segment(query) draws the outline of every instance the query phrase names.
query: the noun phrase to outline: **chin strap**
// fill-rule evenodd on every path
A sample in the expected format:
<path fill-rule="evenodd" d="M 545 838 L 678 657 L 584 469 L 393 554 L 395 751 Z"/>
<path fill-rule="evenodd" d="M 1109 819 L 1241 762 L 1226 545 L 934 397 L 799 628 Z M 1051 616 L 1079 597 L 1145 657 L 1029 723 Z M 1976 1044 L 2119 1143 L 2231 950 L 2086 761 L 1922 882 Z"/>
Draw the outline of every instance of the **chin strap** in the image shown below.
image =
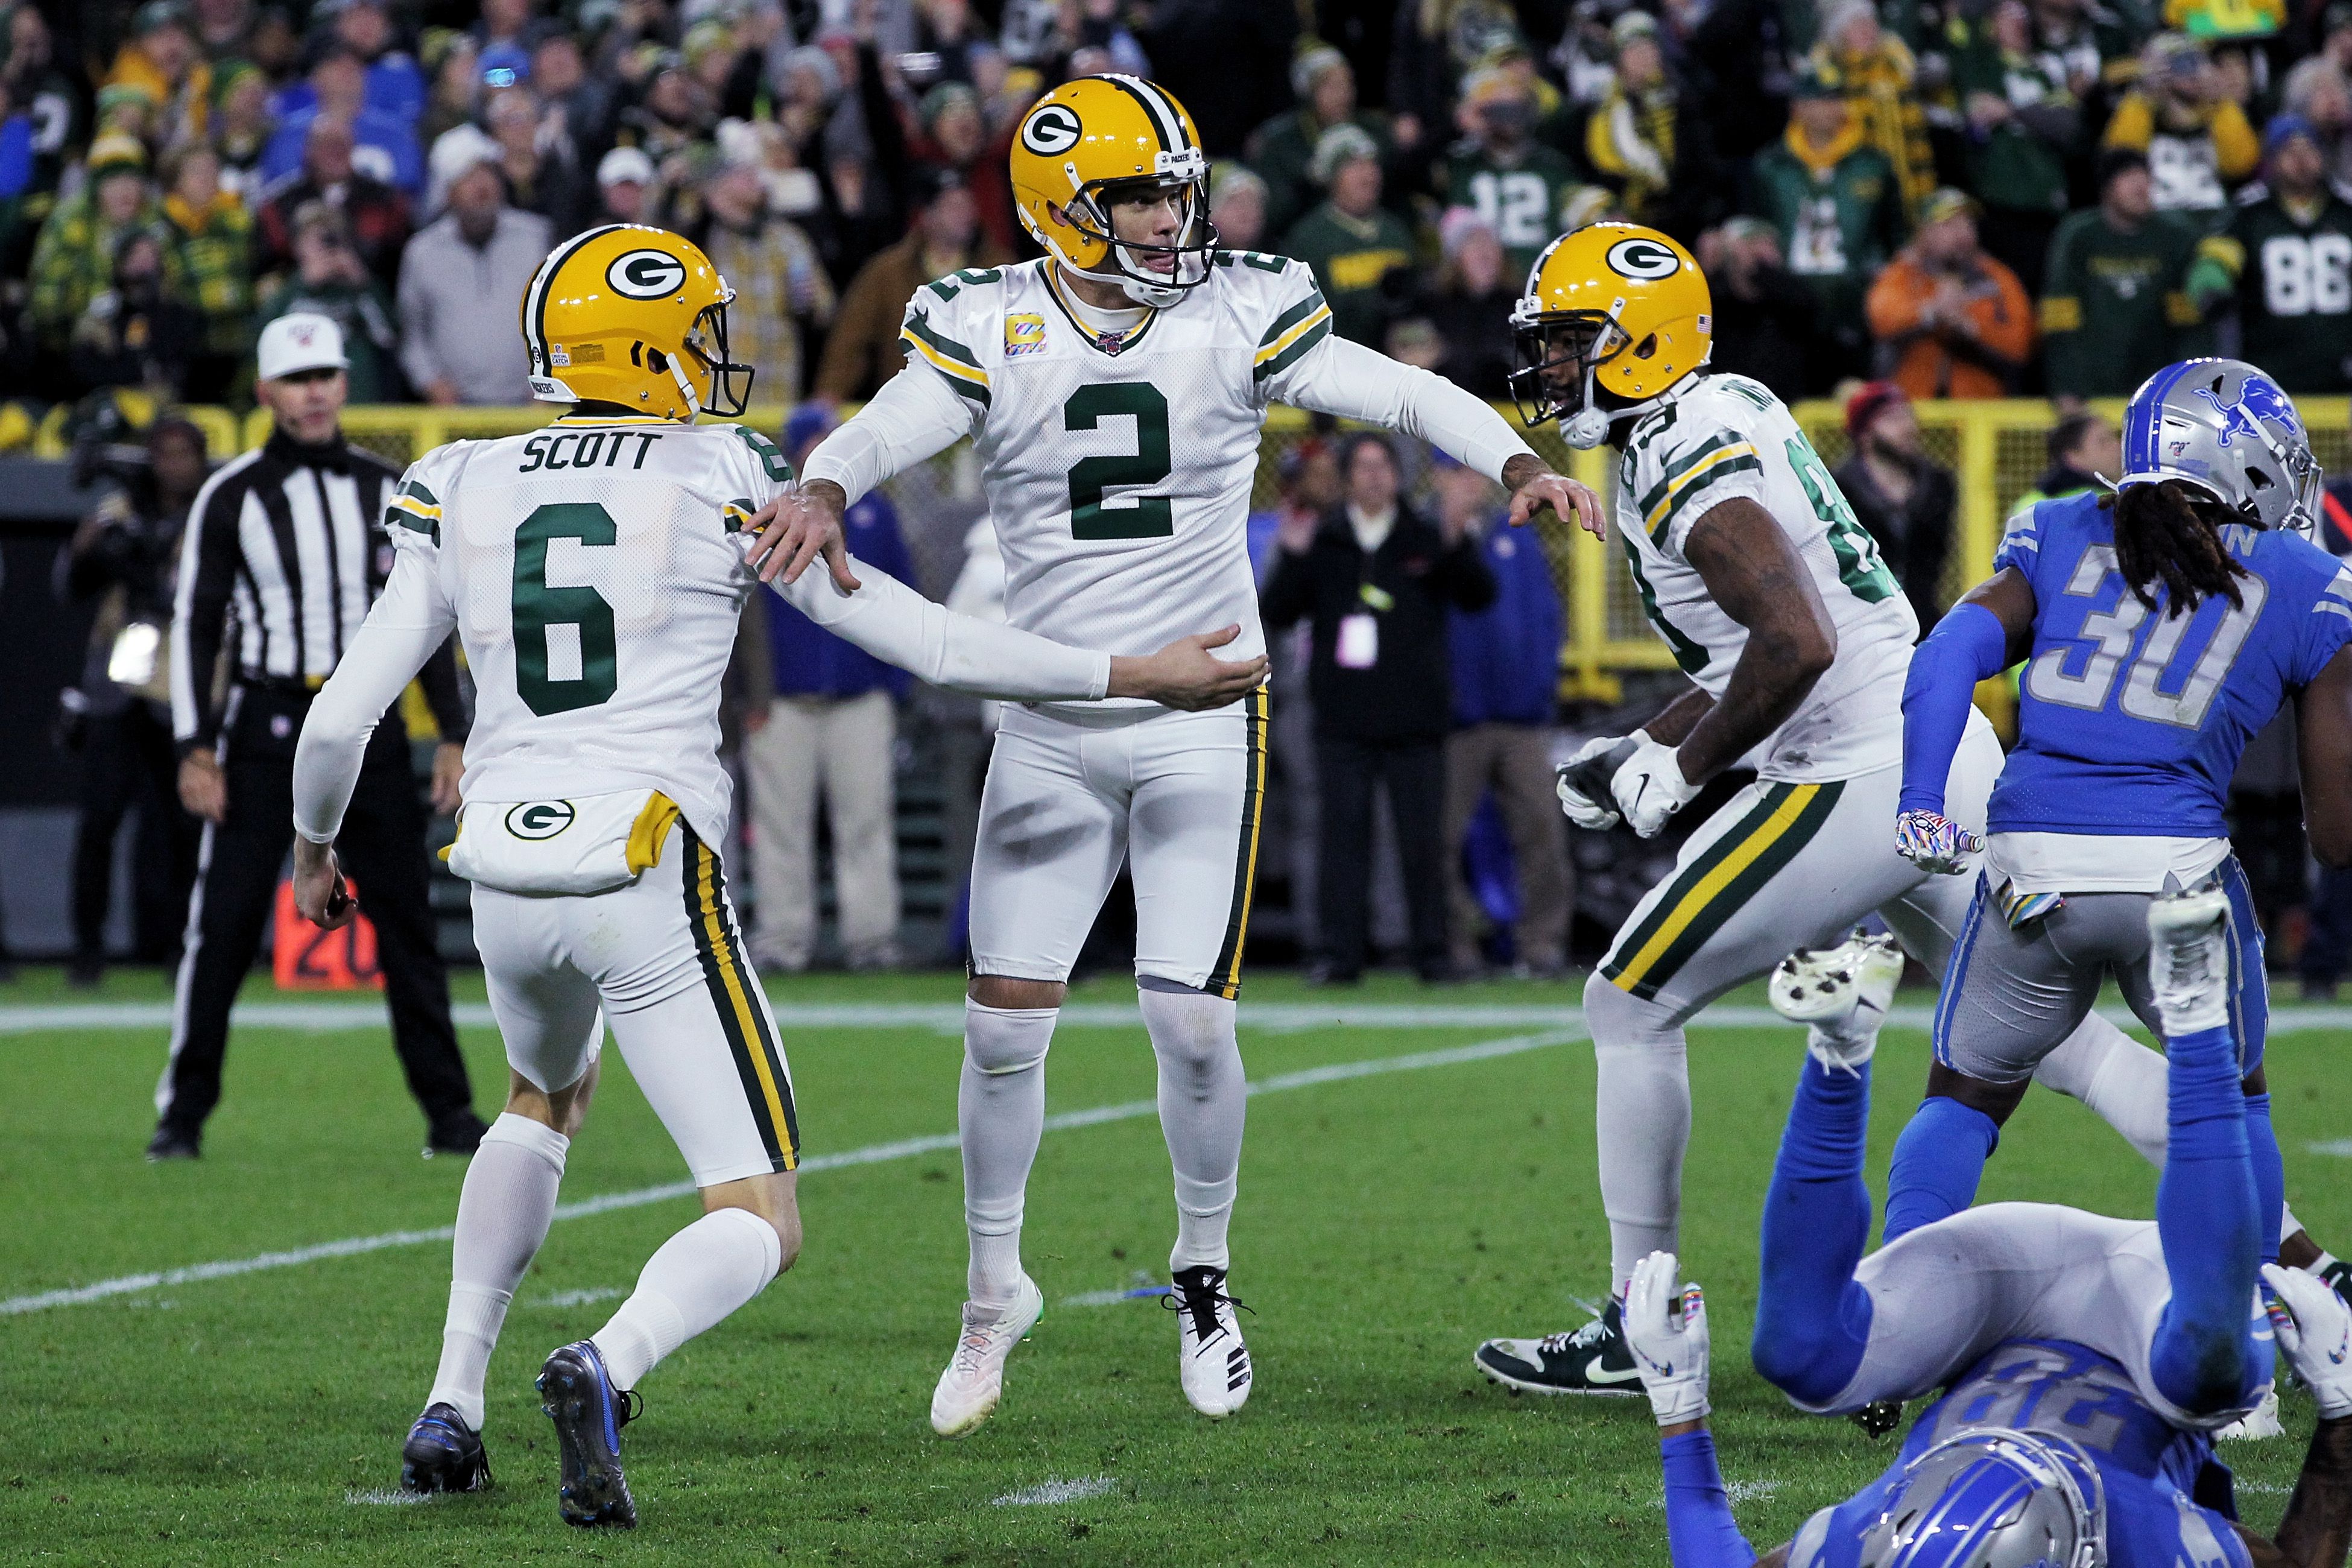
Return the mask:
<path fill-rule="evenodd" d="M 689 422 L 702 412 L 701 402 L 691 383 L 682 369 L 682 353 L 667 355 L 669 369 L 688 405 L 688 418 Z"/>

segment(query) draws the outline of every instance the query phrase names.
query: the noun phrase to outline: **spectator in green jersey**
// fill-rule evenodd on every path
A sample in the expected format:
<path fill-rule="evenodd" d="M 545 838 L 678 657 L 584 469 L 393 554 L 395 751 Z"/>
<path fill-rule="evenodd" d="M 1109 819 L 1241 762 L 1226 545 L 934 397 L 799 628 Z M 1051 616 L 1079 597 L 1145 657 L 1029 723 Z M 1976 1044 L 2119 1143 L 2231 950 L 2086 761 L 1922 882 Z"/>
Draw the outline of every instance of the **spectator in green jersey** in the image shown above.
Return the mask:
<path fill-rule="evenodd" d="M 2147 158 L 2135 149 L 2118 148 L 2103 154 L 2098 167 L 2099 206 L 2067 216 L 2055 233 L 2046 264 L 2040 309 L 2048 389 L 2061 403 L 2089 397 L 2124 397 L 2156 370 L 2178 359 L 2208 351 L 2210 338 L 2186 289 L 2200 232 L 2186 215 L 2155 210 Z"/>
<path fill-rule="evenodd" d="M 2263 368 L 2292 394 L 2338 394 L 2352 389 L 2352 206 L 2330 191 L 2323 152 L 2309 122 L 2284 113 L 2273 119 L 2264 133 L 2263 183 L 2242 194 L 2222 232 L 2203 241 L 2188 286 L 2193 301 L 2208 310 L 2235 300 L 2243 357 Z"/>
<path fill-rule="evenodd" d="M 1451 152 L 1444 173 L 1448 206 L 1473 209 L 1503 243 L 1508 270 L 1522 278 L 1560 229 L 1560 216 L 1567 198 L 1580 184 L 1575 166 L 1564 153 L 1536 140 L 1538 104 L 1528 80 L 1513 73 L 1492 68 L 1474 72 L 1465 84 L 1458 120 L 1466 135 Z"/>
<path fill-rule="evenodd" d="M 1337 125 L 1322 134 L 1310 169 L 1318 184 L 1328 189 L 1328 197 L 1299 221 L 1283 240 L 1282 253 L 1308 264 L 1332 311 L 1334 329 L 1343 337 L 1377 348 L 1383 342 L 1387 328 L 1411 288 L 1414 258 L 1412 237 L 1402 220 L 1381 205 L 1382 174 L 1378 148 L 1369 134 L 1353 125 Z"/>
<path fill-rule="evenodd" d="M 1984 22 L 1965 31 L 1968 44 L 1955 52 L 1954 75 L 1965 114 L 1969 183 L 1985 209 L 1979 226 L 1986 249 L 2017 273 L 2029 292 L 2038 293 L 2049 242 L 2067 206 L 2067 163 L 2081 138 L 2081 112 L 2060 58 L 2035 47 L 2032 15 L 2022 0 L 2001 0 Z"/>
<path fill-rule="evenodd" d="M 1871 350 L 1862 306 L 1870 282 L 1902 243 L 1903 208 L 1900 188 L 1884 154 L 1868 144 L 1841 88 L 1810 68 L 1800 74 L 1793 89 L 1790 121 L 1782 141 L 1757 155 L 1750 185 L 1756 212 L 1775 229 L 1786 269 L 1810 291 L 1821 335 L 1810 356 L 1814 380 L 1834 380 L 1864 372 Z"/>
<path fill-rule="evenodd" d="M 1321 192 L 1309 169 L 1318 142 L 1326 131 L 1341 124 L 1354 125 L 1372 139 L 1386 174 L 1391 170 L 1396 153 L 1388 115 L 1358 107 L 1354 69 L 1340 50 L 1324 44 L 1301 52 L 1291 67 L 1290 82 L 1298 104 L 1258 126 L 1244 143 L 1244 160 L 1266 184 L 1265 231 L 1279 236 L 1296 223 L 1320 199 Z"/>

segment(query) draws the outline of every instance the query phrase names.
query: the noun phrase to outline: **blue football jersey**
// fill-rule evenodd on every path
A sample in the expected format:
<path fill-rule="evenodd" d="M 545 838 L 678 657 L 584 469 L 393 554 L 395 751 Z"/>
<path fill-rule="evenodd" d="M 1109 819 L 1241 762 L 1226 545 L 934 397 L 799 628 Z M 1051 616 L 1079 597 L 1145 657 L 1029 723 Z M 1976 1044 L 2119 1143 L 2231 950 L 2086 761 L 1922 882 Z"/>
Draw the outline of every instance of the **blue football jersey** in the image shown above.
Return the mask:
<path fill-rule="evenodd" d="M 1993 563 L 2025 574 L 2037 600 L 2032 653 L 2021 677 L 2020 738 L 1990 796 L 1991 831 L 2224 837 L 2227 789 L 2247 742 L 2352 638 L 2352 571 L 2300 535 L 2231 523 L 2221 530 L 2226 548 L 2247 570 L 2238 581 L 2243 605 L 2210 596 L 2187 616 L 2168 616 L 2161 588 L 2152 613 L 2127 589 L 2116 562 L 2112 513 L 2090 492 L 2040 503 L 2014 517 Z"/>
<path fill-rule="evenodd" d="M 2214 1457 L 2210 1436 L 2174 1427 L 2141 1400 L 2122 1365 L 2085 1347 L 2066 1342 L 2020 1340 L 2003 1342 L 1984 1356 L 1918 1417 L 1890 1468 L 1852 1500 L 1814 1514 L 1798 1534 L 1788 1558 L 1790 1568 L 1856 1568 L 1864 1538 L 1897 1494 L 1905 1467 L 1935 1444 L 1962 1432 L 1980 1428 L 2020 1429 L 2070 1440 L 2092 1457 L 2106 1499 L 2107 1563 L 2114 1568 L 2250 1568 L 2251 1557 L 2231 1525 L 2235 1513 L 2231 1474 Z"/>

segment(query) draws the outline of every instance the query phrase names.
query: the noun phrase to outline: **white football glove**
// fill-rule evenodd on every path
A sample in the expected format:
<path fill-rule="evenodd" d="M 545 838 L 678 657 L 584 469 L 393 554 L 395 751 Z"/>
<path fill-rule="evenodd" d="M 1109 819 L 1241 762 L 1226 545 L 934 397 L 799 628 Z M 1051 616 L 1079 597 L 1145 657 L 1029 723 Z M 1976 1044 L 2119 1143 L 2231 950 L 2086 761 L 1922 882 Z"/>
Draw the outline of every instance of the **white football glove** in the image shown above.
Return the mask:
<path fill-rule="evenodd" d="M 2266 1303 L 2277 1344 L 2313 1394 L 2322 1418 L 2337 1419 L 2352 1416 L 2352 1311 L 2326 1282 L 2304 1271 L 2269 1263 L 2260 1270 L 2271 1291 Z"/>
<path fill-rule="evenodd" d="M 1666 1426 L 1699 1419 L 1708 1415 L 1709 1339 L 1702 1292 L 1696 1283 L 1677 1289 L 1677 1258 L 1670 1252 L 1654 1252 L 1634 1266 L 1622 1314 L 1622 1324 L 1659 1426 Z"/>
<path fill-rule="evenodd" d="M 1957 876 L 1968 870 L 1967 860 L 1983 849 L 1982 839 L 1961 825 L 1933 812 L 1914 809 L 1898 814 L 1895 844 L 1899 854 L 1926 871 Z"/>
<path fill-rule="evenodd" d="M 1691 784 L 1682 771 L 1675 748 L 1653 740 L 1645 731 L 1637 731 L 1632 738 L 1638 743 L 1633 753 L 1617 770 L 1611 781 L 1611 793 L 1621 814 L 1638 837 L 1646 839 L 1657 836 L 1668 818 L 1697 795 L 1701 786 Z"/>
<path fill-rule="evenodd" d="M 1588 741 L 1556 770 L 1556 792 L 1566 816 L 1575 826 L 1593 831 L 1606 831 L 1615 826 L 1621 818 L 1611 804 L 1610 784 L 1618 768 L 1633 754 L 1644 734 L 1639 731 L 1630 736 L 1601 736 Z"/>

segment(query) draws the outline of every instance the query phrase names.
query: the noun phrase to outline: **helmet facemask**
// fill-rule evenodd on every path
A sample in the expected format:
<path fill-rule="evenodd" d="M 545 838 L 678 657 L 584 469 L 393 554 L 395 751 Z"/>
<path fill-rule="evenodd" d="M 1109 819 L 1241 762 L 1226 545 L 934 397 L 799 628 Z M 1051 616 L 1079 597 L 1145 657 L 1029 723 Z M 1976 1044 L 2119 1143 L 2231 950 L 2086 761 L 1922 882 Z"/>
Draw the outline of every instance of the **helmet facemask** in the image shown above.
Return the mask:
<path fill-rule="evenodd" d="M 1065 220 L 1085 239 L 1105 247 L 1105 266 L 1095 269 L 1073 268 L 1087 278 L 1118 287 L 1138 304 L 1157 309 L 1171 306 L 1208 279 L 1219 237 L 1207 215 L 1206 166 L 1197 148 L 1179 153 L 1160 155 L 1163 172 L 1152 176 L 1097 182 L 1079 187 L 1073 200 L 1062 208 Z M 1179 226 L 1170 243 L 1138 242 L 1117 237 L 1112 209 L 1121 202 L 1167 193 L 1177 195 Z M 1150 258 L 1168 258 L 1170 269 L 1162 272 L 1149 265 Z"/>
<path fill-rule="evenodd" d="M 1601 367 L 1634 346 L 1612 312 L 1574 311 L 1517 316 L 1514 322 L 1515 367 L 1506 379 L 1524 423 L 1530 426 L 1562 419 L 1563 433 L 1570 445 L 1583 450 L 1601 445 L 1619 411 L 1601 408 L 1597 377 Z"/>
<path fill-rule="evenodd" d="M 698 395 L 685 365 L 673 355 L 669 366 L 690 406 L 723 418 L 740 417 L 747 409 L 751 388 L 756 374 L 753 366 L 733 363 L 730 356 L 726 312 L 735 295 L 726 288 L 721 299 L 698 313 L 694 325 L 685 335 L 682 347 L 709 378 L 709 393 L 707 399 Z"/>

